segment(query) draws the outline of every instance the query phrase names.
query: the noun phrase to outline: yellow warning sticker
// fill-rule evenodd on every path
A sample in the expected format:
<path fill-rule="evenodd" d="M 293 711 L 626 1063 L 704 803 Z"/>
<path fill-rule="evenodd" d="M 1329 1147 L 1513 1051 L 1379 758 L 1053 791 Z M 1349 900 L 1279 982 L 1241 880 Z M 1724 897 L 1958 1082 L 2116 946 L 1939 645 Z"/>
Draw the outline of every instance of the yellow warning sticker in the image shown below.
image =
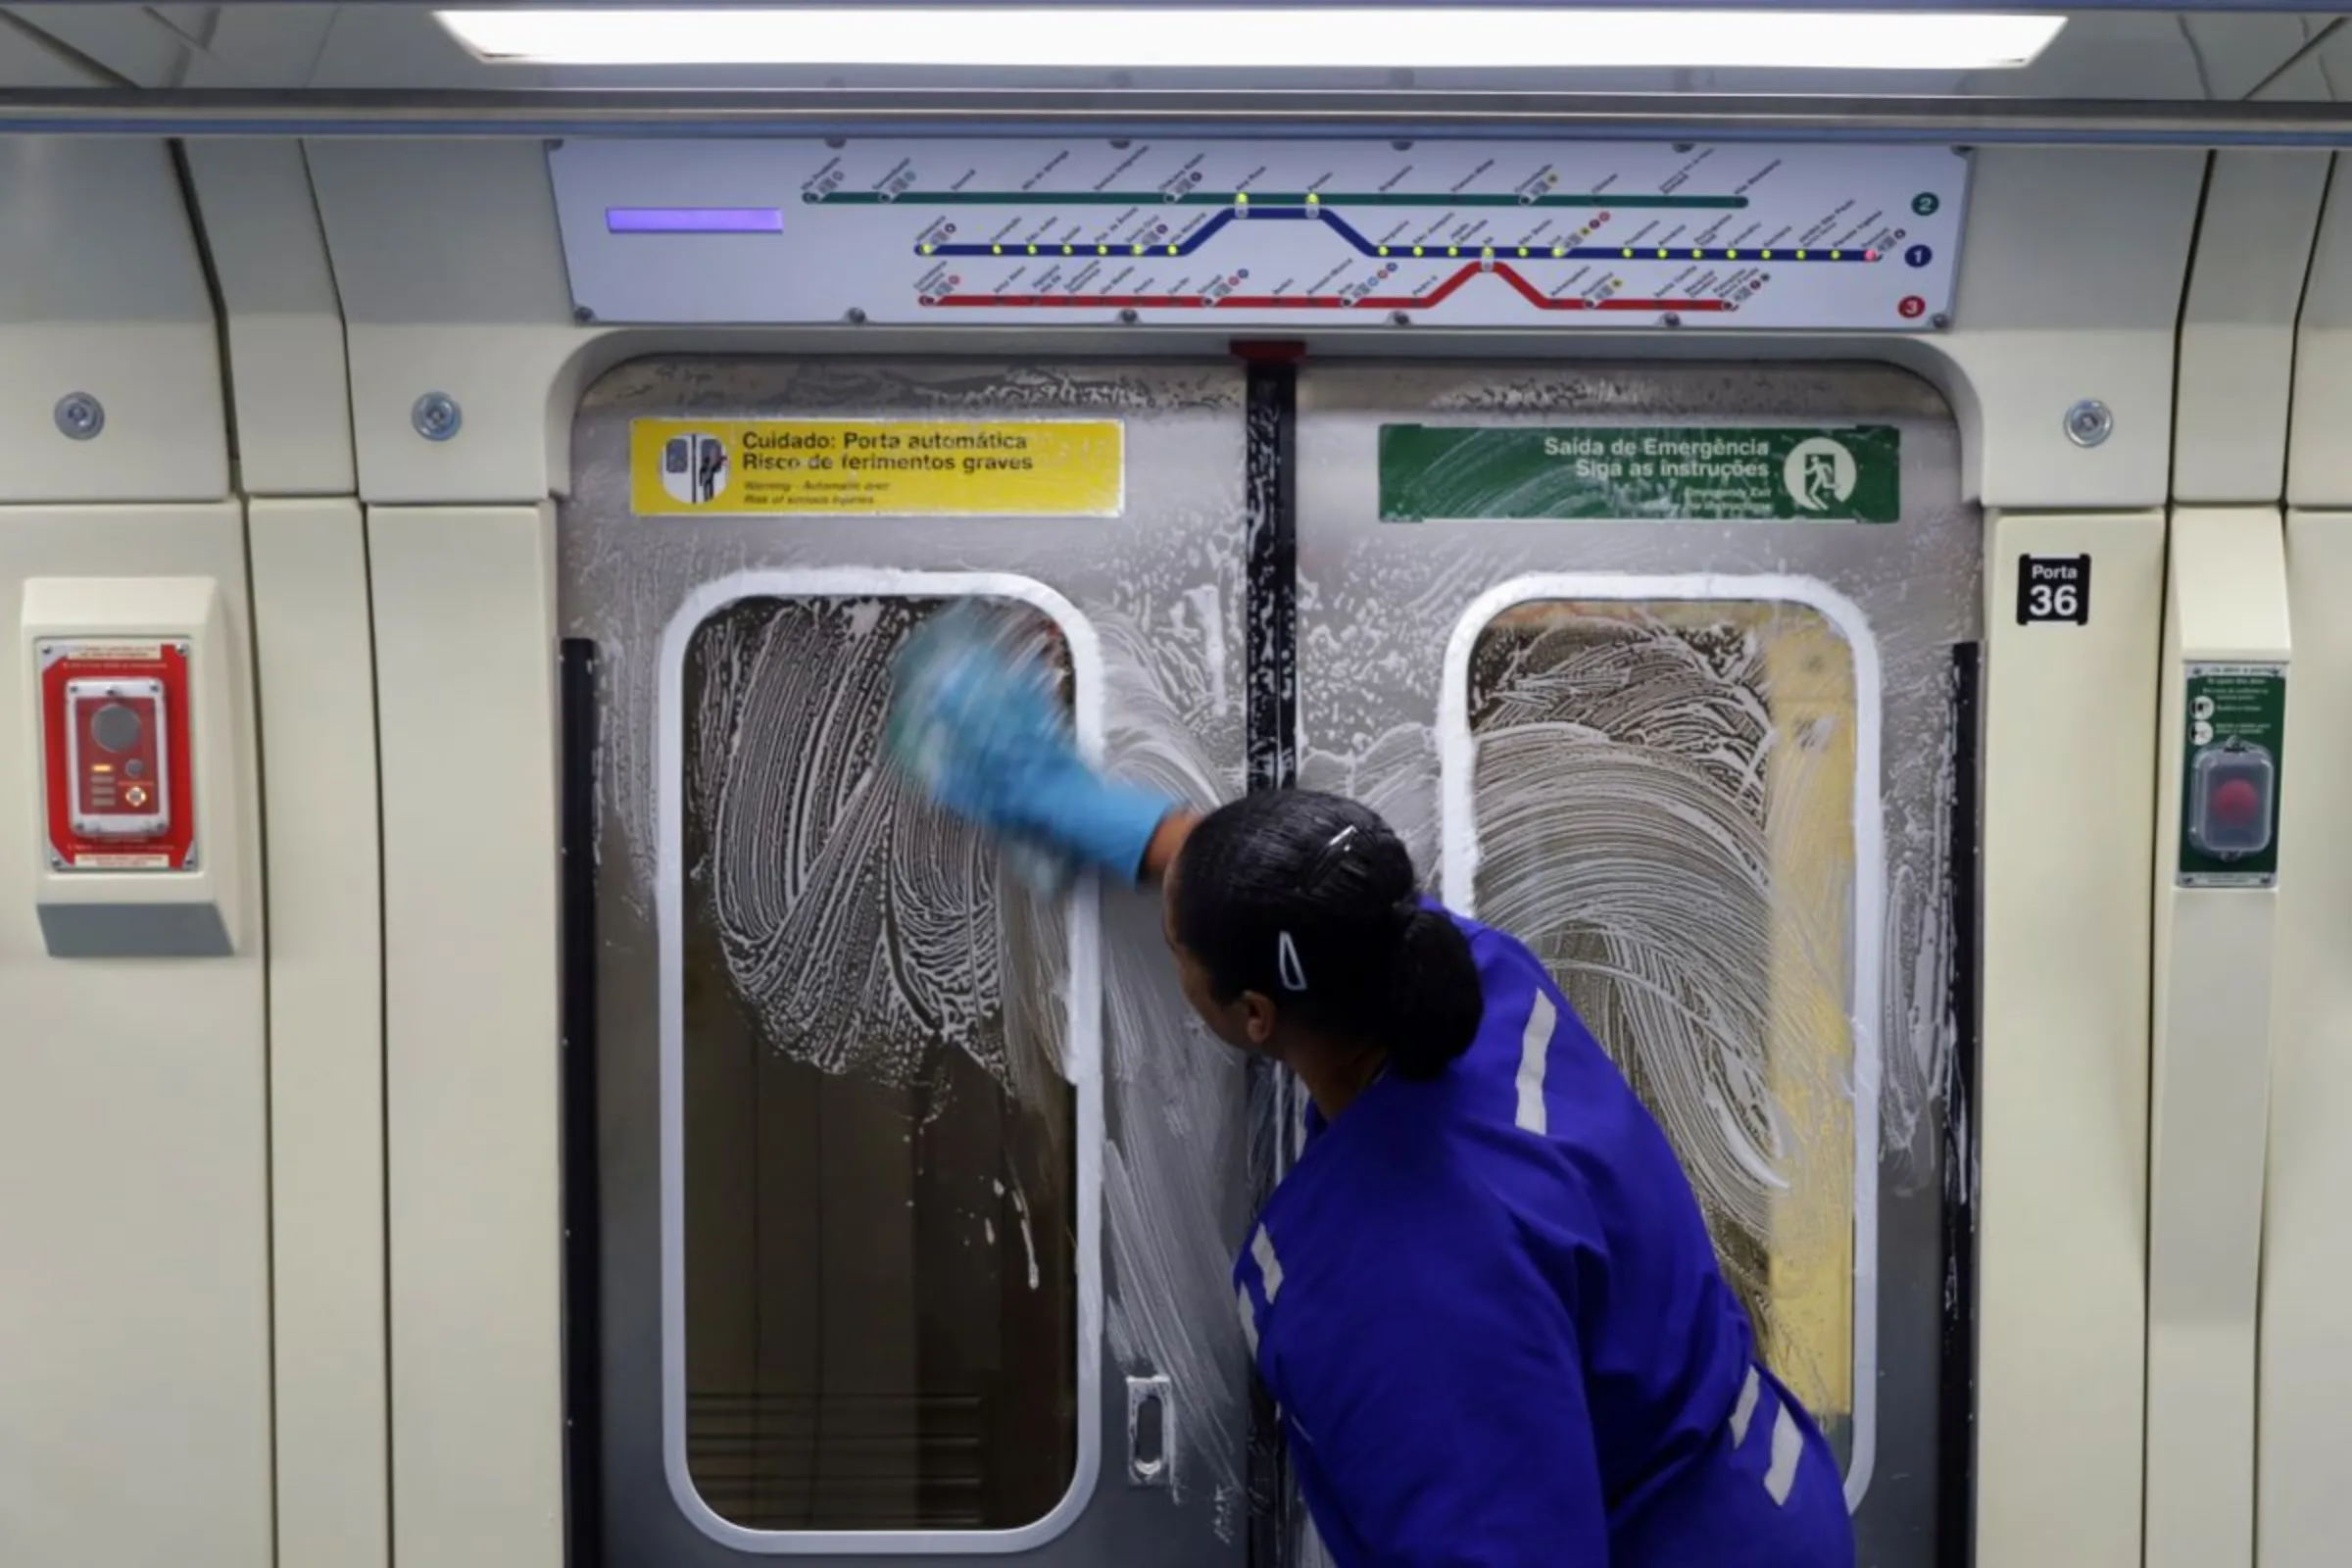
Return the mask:
<path fill-rule="evenodd" d="M 733 421 L 646 419 L 633 422 L 631 441 L 632 508 L 641 515 L 715 514 L 1117 516 L 1124 500 L 1123 425 L 1118 421 L 917 421 L 818 419 Z"/>

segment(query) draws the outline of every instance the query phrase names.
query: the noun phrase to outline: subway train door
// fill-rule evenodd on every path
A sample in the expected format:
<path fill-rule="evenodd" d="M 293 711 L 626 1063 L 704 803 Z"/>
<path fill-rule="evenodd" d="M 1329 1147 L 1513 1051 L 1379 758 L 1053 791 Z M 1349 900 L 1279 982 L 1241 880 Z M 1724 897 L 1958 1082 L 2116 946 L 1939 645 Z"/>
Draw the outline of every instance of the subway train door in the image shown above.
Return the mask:
<path fill-rule="evenodd" d="M 568 1160 L 575 1560 L 628 1568 L 710 1568 L 759 1559 L 1210 1565 L 1242 1558 L 1250 1374 L 1226 1277 L 1250 1201 L 1245 1072 L 1190 1021 L 1164 953 L 1155 900 L 1123 892 L 1035 896 L 972 837 L 901 793 L 877 760 L 891 658 L 909 630 L 948 603 L 985 600 L 1058 662 L 1076 728 L 1119 771 L 1202 803 L 1241 787 L 1244 378 L 1234 367 L 1122 367 L 639 361 L 590 390 L 574 421 L 574 489 L 560 521 L 566 730 Z"/>
<path fill-rule="evenodd" d="M 1449 903 L 1529 942 L 1668 1131 L 1700 1198 L 1727 1272 L 1751 1313 L 1763 1355 L 1820 1417 L 1841 1460 L 1866 1565 L 1962 1568 L 1968 1391 L 1966 1071 L 1973 1046 L 1971 860 L 1981 522 L 1961 498 L 1958 434 L 1948 410 L 1926 385 L 1886 368 L 1749 366 L 1574 368 L 1311 367 L 1297 381 L 1298 701 L 1301 782 L 1365 798 L 1404 830 Z"/>

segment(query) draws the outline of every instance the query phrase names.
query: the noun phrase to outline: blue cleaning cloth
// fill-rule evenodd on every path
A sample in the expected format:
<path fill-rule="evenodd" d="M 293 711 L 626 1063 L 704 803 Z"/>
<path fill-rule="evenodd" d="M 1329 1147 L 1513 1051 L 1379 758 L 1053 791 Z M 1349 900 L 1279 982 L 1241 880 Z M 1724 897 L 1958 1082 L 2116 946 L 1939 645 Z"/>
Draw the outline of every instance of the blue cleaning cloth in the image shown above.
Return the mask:
<path fill-rule="evenodd" d="M 1471 943 L 1485 999 L 1484 1022 L 1469 1051 L 1433 1082 L 1384 1075 L 1327 1126 L 1310 1113 L 1306 1150 L 1267 1201 L 1233 1274 L 1245 1334 L 1283 1417 L 1302 1494 L 1339 1568 L 1851 1568 L 1856 1554 L 1838 1460 L 1806 1411 L 1758 1360 L 1746 1314 L 1719 1271 L 1698 1205 L 1664 1135 L 1530 952 L 1505 934 L 1454 917 Z"/>
<path fill-rule="evenodd" d="M 1003 840 L 1013 868 L 1051 890 L 1077 868 L 1096 869 L 1132 884 L 1138 878 L 1145 850 L 1174 804 L 1160 794 L 1105 780 L 1081 758 L 1048 670 L 1035 658 L 1026 658 L 1004 624 L 964 606 L 937 614 L 907 640 L 898 662 L 885 749 L 896 766 L 939 807 Z"/>

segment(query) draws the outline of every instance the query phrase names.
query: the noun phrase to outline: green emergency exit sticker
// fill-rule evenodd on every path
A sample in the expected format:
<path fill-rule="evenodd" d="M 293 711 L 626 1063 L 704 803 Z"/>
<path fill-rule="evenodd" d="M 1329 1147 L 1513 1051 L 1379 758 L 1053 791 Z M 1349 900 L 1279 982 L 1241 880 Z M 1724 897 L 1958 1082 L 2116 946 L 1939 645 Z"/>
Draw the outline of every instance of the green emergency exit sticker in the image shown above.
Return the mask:
<path fill-rule="evenodd" d="M 2278 860 L 2277 831 L 2283 737 L 2286 667 L 2277 663 L 2193 663 L 2187 666 L 2183 728 L 2183 773 L 2177 884 L 2202 888 L 2264 888 L 2276 885 Z"/>
<path fill-rule="evenodd" d="M 1890 426 L 1805 427 L 1452 426 L 1387 424 L 1379 432 L 1380 514 L 1385 521 L 1416 522 L 1434 519 L 1542 519 L 1774 520 L 1893 523 L 1899 516 L 1900 431 Z"/>

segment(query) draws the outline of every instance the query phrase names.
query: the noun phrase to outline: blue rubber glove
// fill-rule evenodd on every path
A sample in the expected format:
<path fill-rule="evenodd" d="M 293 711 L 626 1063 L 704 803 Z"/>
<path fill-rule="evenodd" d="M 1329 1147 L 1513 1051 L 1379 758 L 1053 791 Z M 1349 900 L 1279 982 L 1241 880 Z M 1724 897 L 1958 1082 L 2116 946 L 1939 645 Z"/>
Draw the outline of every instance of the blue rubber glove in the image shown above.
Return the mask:
<path fill-rule="evenodd" d="M 900 657 L 886 743 L 892 760 L 935 804 L 1024 852 L 1014 861 L 1033 881 L 1058 881 L 1053 862 L 1076 862 L 1132 883 L 1138 879 L 1145 851 L 1174 803 L 1156 793 L 1104 780 L 1080 757 L 1045 669 L 1014 658 L 1004 637 L 979 615 L 959 609 L 943 613 L 912 635 Z"/>

